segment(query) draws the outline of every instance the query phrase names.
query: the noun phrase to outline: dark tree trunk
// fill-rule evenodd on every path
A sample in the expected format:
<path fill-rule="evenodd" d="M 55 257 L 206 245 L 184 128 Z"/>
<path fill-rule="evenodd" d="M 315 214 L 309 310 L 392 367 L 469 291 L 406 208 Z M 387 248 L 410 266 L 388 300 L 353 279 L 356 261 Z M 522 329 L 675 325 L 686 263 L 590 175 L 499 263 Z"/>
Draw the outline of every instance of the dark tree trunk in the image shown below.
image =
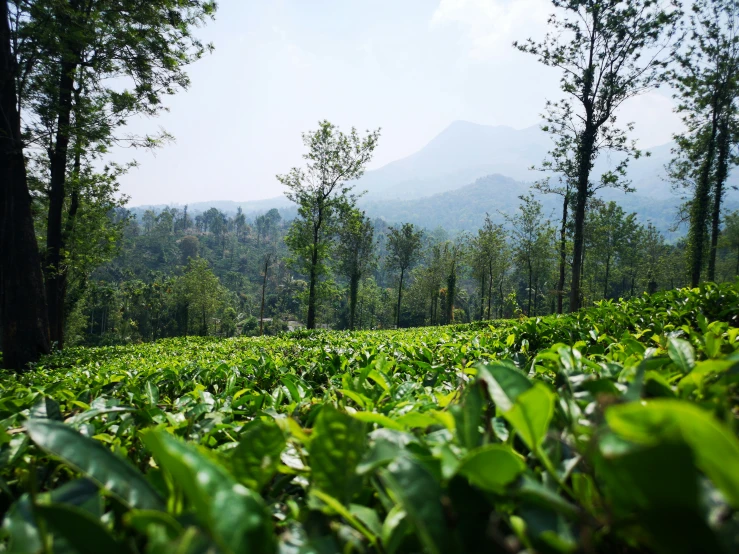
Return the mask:
<path fill-rule="evenodd" d="M 15 78 L 16 64 L 11 49 L 7 1 L 0 4 L 0 323 L 2 330 L 3 366 L 9 369 L 22 370 L 50 350 L 48 319 L 46 308 L 40 257 L 34 229 L 21 136 L 20 115 L 18 111 Z"/>
<path fill-rule="evenodd" d="M 532 300 L 532 281 L 533 271 L 530 258 L 529 256 L 528 265 L 528 286 L 527 309 L 527 314 L 526 312 L 527 317 L 531 316 Z"/>
<path fill-rule="evenodd" d="M 400 315 L 401 305 L 402 293 L 402 289 L 404 274 L 404 268 L 401 268 L 401 272 L 399 282 L 398 300 L 397 304 L 396 321 L 396 327 L 400 329 Z"/>
<path fill-rule="evenodd" d="M 270 262 L 269 255 L 265 260 L 262 293 L 261 301 L 260 316 L 260 336 L 264 335 L 263 334 L 263 321 L 264 317 L 265 297 L 266 286 L 269 266 Z"/>
<path fill-rule="evenodd" d="M 689 263 L 691 286 L 695 287 L 699 285 L 704 257 L 705 232 L 709 209 L 710 191 L 710 177 L 715 155 L 715 146 L 717 130 L 717 111 L 714 106 L 709 139 L 706 150 L 690 211 L 689 250 Z"/>
<path fill-rule="evenodd" d="M 563 203 L 562 222 L 560 232 L 560 251 L 559 276 L 557 296 L 557 314 L 563 314 L 563 303 L 566 274 L 566 231 L 569 203 L 569 192 L 565 192 Z"/>
<path fill-rule="evenodd" d="M 485 295 L 485 273 L 484 269 L 481 273 L 481 277 L 480 292 L 481 296 L 480 301 L 480 320 L 484 319 Z"/>
<path fill-rule="evenodd" d="M 610 255 L 608 255 L 606 259 L 606 264 L 604 280 L 604 289 L 603 298 L 606 299 L 608 298 L 608 289 L 610 273 Z"/>
<path fill-rule="evenodd" d="M 72 110 L 74 75 L 76 64 L 65 60 L 61 65 L 57 121 L 57 129 L 54 146 L 50 154 L 50 179 L 45 268 L 45 276 L 51 341 L 62 349 L 64 342 L 64 301 L 66 281 L 65 277 L 66 271 L 62 264 L 62 253 L 64 249 L 63 222 L 63 213 L 65 194 L 67 159 L 70 139 L 70 118 Z"/>
<path fill-rule="evenodd" d="M 492 269 L 489 274 L 489 278 L 488 299 L 488 304 L 487 309 L 488 319 L 492 319 L 493 314 L 492 313 L 492 306 L 493 276 Z"/>
<path fill-rule="evenodd" d="M 721 208 L 724 192 L 723 188 L 728 174 L 729 151 L 731 146 L 731 137 L 729 127 L 729 118 L 727 113 L 722 119 L 718 136 L 718 150 L 716 176 L 714 188 L 713 206 L 711 224 L 710 248 L 707 275 L 708 281 L 715 281 L 716 260 L 718 240 L 720 232 L 720 222 Z"/>
<path fill-rule="evenodd" d="M 311 255 L 310 278 L 309 288 L 308 309 L 306 327 L 308 329 L 315 329 L 316 323 L 316 283 L 317 275 L 318 253 L 318 245 L 314 242 L 313 250 Z"/>
<path fill-rule="evenodd" d="M 350 311 L 349 326 L 350 330 L 354 330 L 355 326 L 355 317 L 359 284 L 360 275 L 353 274 L 350 279 L 350 287 L 349 294 L 350 292 L 349 305 Z"/>
<path fill-rule="evenodd" d="M 582 135 L 578 149 L 578 175 L 575 205 L 575 222 L 573 252 L 573 264 L 570 297 L 570 312 L 577 311 L 581 306 L 581 285 L 584 245 L 584 228 L 586 205 L 589 194 L 589 178 L 592 167 L 593 152 L 595 145 L 596 131 L 592 121 L 592 114 L 587 114 L 586 127 Z"/>

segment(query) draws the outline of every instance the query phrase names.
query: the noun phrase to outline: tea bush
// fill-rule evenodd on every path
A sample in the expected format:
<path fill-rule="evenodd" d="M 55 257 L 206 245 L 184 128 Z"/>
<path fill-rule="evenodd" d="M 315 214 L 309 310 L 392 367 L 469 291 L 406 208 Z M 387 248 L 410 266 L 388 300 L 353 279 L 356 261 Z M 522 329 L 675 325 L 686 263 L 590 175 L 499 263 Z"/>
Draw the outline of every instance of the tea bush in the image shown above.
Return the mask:
<path fill-rule="evenodd" d="M 43 360 L 31 373 L 0 377 L 0 476 L 3 546 L 7 552 L 157 553 L 500 552 L 730 552 L 739 550 L 739 341 L 739 284 L 705 285 L 698 289 L 674 291 L 624 302 L 605 302 L 573 315 L 409 330 L 344 333 L 295 331 L 278 337 L 180 338 L 142 345 L 71 349 Z"/>

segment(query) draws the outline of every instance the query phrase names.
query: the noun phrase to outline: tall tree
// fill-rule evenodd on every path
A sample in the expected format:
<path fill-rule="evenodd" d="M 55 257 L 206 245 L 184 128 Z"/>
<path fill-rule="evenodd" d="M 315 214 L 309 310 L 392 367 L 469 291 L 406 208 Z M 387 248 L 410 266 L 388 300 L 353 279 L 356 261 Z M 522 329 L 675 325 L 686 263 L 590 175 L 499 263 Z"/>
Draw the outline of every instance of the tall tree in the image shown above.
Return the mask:
<path fill-rule="evenodd" d="M 37 0 L 16 2 L 15 31 L 19 46 L 15 53 L 23 70 L 17 80 L 21 94 L 19 105 L 26 106 L 33 115 L 23 119 L 28 122 L 26 132 L 38 150 L 35 154 L 43 170 L 39 175 L 47 201 L 46 238 L 44 268 L 51 339 L 61 347 L 64 341 L 65 296 L 67 291 L 69 238 L 67 230 L 73 228 L 81 204 L 74 198 L 80 193 L 74 183 L 83 165 L 119 142 L 150 147 L 160 143 L 156 137 L 119 136 L 116 132 L 131 117 L 139 114 L 154 115 L 163 109 L 163 97 L 188 86 L 188 79 L 183 67 L 201 56 L 206 49 L 192 34 L 192 29 L 214 14 L 215 4 L 209 1 L 152 0 L 144 3 L 134 0 Z"/>
<path fill-rule="evenodd" d="M 36 239 L 26 170 L 16 83 L 18 64 L 12 52 L 8 2 L 2 1 L 0 5 L 0 324 L 2 331 L 3 367 L 20 371 L 50 350 L 49 332 L 40 256 Z"/>
<path fill-rule="evenodd" d="M 342 217 L 342 221 L 338 231 L 339 241 L 337 248 L 337 257 L 340 270 L 349 281 L 349 329 L 353 330 L 355 326 L 355 317 L 360 281 L 372 267 L 375 261 L 374 245 L 374 231 L 371 220 L 362 212 L 356 209 L 350 209 Z"/>
<path fill-rule="evenodd" d="M 715 276 L 716 251 L 720 226 L 721 205 L 730 161 L 730 149 L 734 141 L 736 122 L 736 99 L 739 92 L 739 3 L 735 0 L 696 0 L 690 18 L 690 41 L 687 48 L 676 53 L 677 68 L 672 72 L 672 81 L 676 87 L 679 101 L 677 111 L 682 114 L 688 132 L 677 137 L 676 157 L 668 168 L 673 181 L 692 188 L 692 197 L 689 202 L 689 229 L 688 254 L 691 285 L 695 287 L 699 283 L 706 258 L 708 258 L 708 279 L 713 280 Z M 710 220 L 710 248 L 706 247 Z"/>
<path fill-rule="evenodd" d="M 539 284 L 542 277 L 543 262 L 549 258 L 551 249 L 552 230 L 548 220 L 544 219 L 541 203 L 534 198 L 533 193 L 520 197 L 522 201 L 517 214 L 507 217 L 512 229 L 514 241 L 513 247 L 515 259 L 526 280 L 527 304 L 526 315 L 531 316 L 535 314 L 535 304 L 538 298 Z"/>
<path fill-rule="evenodd" d="M 420 255 L 422 234 L 423 235 L 422 231 L 410 223 L 405 223 L 400 227 L 390 227 L 387 238 L 387 248 L 388 254 L 387 263 L 389 267 L 396 269 L 400 271 L 398 288 L 398 295 L 396 315 L 396 326 L 400 328 L 400 319 L 403 282 L 406 271 L 412 267 L 417 261 Z"/>
<path fill-rule="evenodd" d="M 333 240 L 337 215 L 345 208 L 354 204 L 356 198 L 351 193 L 353 186 L 348 183 L 362 176 L 376 146 L 380 131 L 369 132 L 362 138 L 354 128 L 346 135 L 328 121 L 321 121 L 316 131 L 303 134 L 303 142 L 309 151 L 303 156 L 306 161 L 306 169 L 294 168 L 287 174 L 276 177 L 287 188 L 286 197 L 298 205 L 298 216 L 294 221 L 286 238 L 288 246 L 309 278 L 308 305 L 306 327 L 313 330 L 316 325 L 317 284 L 320 277 L 325 271 L 324 262 Z"/>
<path fill-rule="evenodd" d="M 722 242 L 731 250 L 735 252 L 736 260 L 734 272 L 735 276 L 739 276 L 739 211 L 735 211 L 725 217 L 725 225 L 722 237 Z"/>
<path fill-rule="evenodd" d="M 627 155 L 619 166 L 601 177 L 600 186 L 628 187 L 623 178 L 630 155 L 638 155 L 635 145 L 627 140 L 624 130 L 616 126 L 616 116 L 618 109 L 624 101 L 644 91 L 658 82 L 667 63 L 660 56 L 675 31 L 675 24 L 680 16 L 675 2 L 661 2 L 657 0 L 551 0 L 558 12 L 550 17 L 549 24 L 553 29 L 541 43 L 530 39 L 525 43 L 513 43 L 519 50 L 535 55 L 541 63 L 562 70 L 561 87 L 566 96 L 563 100 L 547 103 L 546 129 L 557 137 L 569 137 L 576 165 L 573 256 L 570 296 L 570 311 L 577 310 L 581 304 L 581 268 L 583 261 L 584 227 L 587 200 L 597 187 L 591 176 L 594 161 L 602 150 L 622 152 Z"/>
<path fill-rule="evenodd" d="M 543 161 L 540 170 L 555 173 L 534 184 L 534 189 L 545 194 L 554 194 L 562 197 L 562 210 L 560 219 L 559 240 L 559 267 L 557 288 L 556 292 L 557 298 L 557 313 L 562 315 L 565 294 L 568 241 L 568 218 L 574 190 L 577 178 L 577 167 L 573 154 L 575 150 L 572 143 L 573 137 L 568 135 L 557 136 L 555 146 L 550 152 L 548 158 Z M 559 186 L 551 184 L 553 179 L 559 179 Z"/>

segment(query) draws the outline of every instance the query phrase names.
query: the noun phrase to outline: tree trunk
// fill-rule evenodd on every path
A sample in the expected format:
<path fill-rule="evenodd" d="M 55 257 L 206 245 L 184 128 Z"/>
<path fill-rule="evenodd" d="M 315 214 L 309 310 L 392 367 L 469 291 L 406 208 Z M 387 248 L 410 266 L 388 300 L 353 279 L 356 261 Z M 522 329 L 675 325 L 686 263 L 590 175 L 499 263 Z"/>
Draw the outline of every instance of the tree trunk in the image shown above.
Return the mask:
<path fill-rule="evenodd" d="M 308 329 L 315 329 L 316 323 L 316 283 L 317 275 L 318 253 L 318 248 L 316 243 L 314 243 L 311 257 L 310 276 L 309 290 L 308 309 L 306 327 Z"/>
<path fill-rule="evenodd" d="M 349 304 L 350 312 L 349 329 L 354 331 L 355 325 L 355 317 L 357 300 L 359 284 L 359 275 L 351 275 L 350 282 L 350 293 Z"/>
<path fill-rule="evenodd" d="M 604 282 L 604 291 L 603 298 L 606 299 L 608 298 L 608 288 L 610 273 L 610 256 L 609 254 L 606 258 L 606 264 Z"/>
<path fill-rule="evenodd" d="M 593 127 L 590 113 L 578 147 L 578 175 L 576 196 L 572 278 L 571 282 L 570 303 L 570 312 L 577 311 L 581 306 L 581 275 L 583 263 L 584 239 L 584 228 L 586 205 L 589 193 L 589 178 L 592 167 L 592 161 L 596 132 Z"/>
<path fill-rule="evenodd" d="M 714 203 L 712 212 L 710 246 L 707 277 L 709 281 L 715 281 L 716 260 L 718 240 L 720 232 L 720 224 L 721 206 L 724 193 L 723 188 L 728 174 L 729 152 L 731 145 L 731 137 L 729 129 L 729 117 L 727 113 L 722 119 L 718 136 L 718 148 L 717 165 L 713 199 Z"/>
<path fill-rule="evenodd" d="M 527 309 L 527 314 L 526 312 L 527 317 L 531 317 L 532 299 L 532 281 L 533 271 L 530 256 L 529 254 L 528 267 L 528 286 Z"/>
<path fill-rule="evenodd" d="M 480 294 L 481 294 L 480 303 L 480 320 L 484 319 L 485 295 L 485 272 L 484 269 L 481 273 Z"/>
<path fill-rule="evenodd" d="M 695 192 L 690 211 L 689 248 L 689 263 L 691 286 L 695 287 L 699 285 L 704 256 L 705 229 L 709 208 L 710 184 L 710 176 L 714 158 L 717 129 L 717 110 L 714 105 L 710 132 L 710 136 Z"/>
<path fill-rule="evenodd" d="M 70 119 L 72 107 L 74 76 L 77 66 L 74 62 L 65 61 L 61 62 L 61 74 L 59 84 L 59 90 L 56 137 L 54 146 L 50 153 L 50 179 L 45 268 L 46 287 L 51 341 L 62 349 L 64 341 L 64 301 L 66 268 L 62 267 L 62 253 L 64 249 L 64 242 L 62 222 L 65 192 L 67 160 L 70 137 Z"/>
<path fill-rule="evenodd" d="M 400 311 L 401 307 L 402 289 L 404 273 L 404 268 L 401 268 L 401 272 L 400 276 L 399 285 L 398 297 L 396 317 L 396 327 L 400 329 Z"/>
<path fill-rule="evenodd" d="M 492 302 L 493 280 L 493 273 L 490 269 L 489 276 L 488 301 L 487 311 L 488 315 L 488 319 L 492 319 L 493 314 L 492 313 Z"/>
<path fill-rule="evenodd" d="M 265 259 L 262 293 L 261 301 L 260 316 L 260 336 L 264 335 L 263 334 L 263 321 L 264 317 L 265 297 L 266 286 L 268 271 L 270 261 L 269 256 Z"/>
<path fill-rule="evenodd" d="M 40 257 L 34 229 L 30 194 L 28 189 L 15 82 L 16 63 L 12 53 L 7 2 L 1 2 L 0 12 L 0 111 L 3 115 L 0 119 L 0 321 L 2 328 L 3 367 L 19 371 L 26 369 L 29 362 L 33 362 L 50 351 L 49 329 Z"/>
<path fill-rule="evenodd" d="M 565 282 L 566 266 L 566 231 L 568 212 L 569 196 L 569 192 L 565 192 L 563 203 L 562 222 L 560 232 L 560 251 L 559 276 L 557 298 L 557 314 L 563 314 L 563 302 Z"/>

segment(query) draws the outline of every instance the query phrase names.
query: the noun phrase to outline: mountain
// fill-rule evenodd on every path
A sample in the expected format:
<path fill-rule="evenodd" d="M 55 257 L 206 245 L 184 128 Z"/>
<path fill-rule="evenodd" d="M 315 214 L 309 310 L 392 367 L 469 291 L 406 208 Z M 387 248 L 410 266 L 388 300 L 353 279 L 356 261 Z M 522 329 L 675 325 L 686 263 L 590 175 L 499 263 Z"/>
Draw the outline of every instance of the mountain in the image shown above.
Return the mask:
<path fill-rule="evenodd" d="M 531 170 L 532 166 L 540 164 L 552 146 L 551 137 L 536 126 L 518 130 L 504 126 L 487 126 L 464 121 L 455 121 L 416 153 L 366 173 L 355 185 L 356 192 L 367 191 L 360 201 L 360 207 L 373 217 L 381 217 L 392 223 L 408 221 L 430 228 L 441 226 L 451 231 L 474 230 L 480 226 L 487 212 L 496 219 L 501 219 L 499 212 L 512 213 L 519 205 L 518 197 L 530 190 L 530 183 L 544 176 L 541 172 Z M 604 189 L 598 192 L 598 198 L 617 201 L 625 210 L 637 212 L 643 222 L 650 221 L 669 236 L 669 228 L 673 225 L 680 200 L 665 178 L 665 165 L 670 161 L 673 144 L 669 143 L 646 150 L 643 156 L 630 162 L 627 176 L 636 192 L 629 195 L 614 189 Z M 216 207 L 227 213 L 234 213 L 239 206 L 249 217 L 277 207 L 286 219 L 295 215 L 295 208 L 284 196 L 271 199 L 248 202 L 220 201 L 189 204 L 189 209 L 194 213 Z M 593 180 L 597 180 L 602 173 L 617 166 L 624 157 L 605 152 L 598 158 L 593 171 Z M 547 211 L 556 219 L 559 209 L 557 197 L 543 195 L 542 200 Z M 727 210 L 739 208 L 739 196 L 730 189 L 725 205 Z M 739 174 L 735 171 L 728 181 L 729 189 L 739 186 Z M 146 207 L 156 209 L 164 206 Z"/>
<path fill-rule="evenodd" d="M 533 182 L 545 176 L 542 172 L 530 170 L 532 166 L 541 164 L 552 146 L 552 138 L 537 125 L 519 130 L 504 126 L 487 126 L 464 121 L 455 121 L 416 153 L 365 174 L 356 184 L 356 190 L 366 190 L 368 199 L 412 199 L 457 189 L 483 176 L 497 174 L 504 175 L 518 181 Z M 639 194 L 662 199 L 671 195 L 671 185 L 665 178 L 665 166 L 671 158 L 673 142 L 644 150 L 643 156 L 630 162 L 627 176 Z M 600 155 L 593 170 L 594 181 L 605 171 L 614 169 L 623 159 L 623 155 L 605 152 Z M 739 186 L 739 175 L 735 173 L 729 180 L 729 186 Z"/>
<path fill-rule="evenodd" d="M 487 214 L 497 223 L 505 222 L 503 214 L 513 214 L 521 203 L 518 197 L 530 191 L 530 185 L 501 175 L 490 175 L 478 179 L 472 183 L 457 189 L 421 198 L 407 200 L 389 199 L 365 200 L 359 205 L 371 217 L 380 217 L 391 223 L 408 222 L 430 229 L 441 227 L 452 233 L 463 231 L 473 231 L 479 228 Z M 670 239 L 683 235 L 684 231 L 674 233 L 669 230 L 674 225 L 679 199 L 674 196 L 667 197 L 660 202 L 655 202 L 654 198 L 641 194 L 610 190 L 601 195 L 604 200 L 614 200 L 628 212 L 636 212 L 640 221 L 645 224 L 650 221 Z M 561 197 L 554 195 L 540 195 L 539 198 L 543 205 L 545 217 L 549 218 L 556 226 L 561 213 Z M 727 203 L 727 209 L 739 209 L 739 202 L 730 199 Z"/>

